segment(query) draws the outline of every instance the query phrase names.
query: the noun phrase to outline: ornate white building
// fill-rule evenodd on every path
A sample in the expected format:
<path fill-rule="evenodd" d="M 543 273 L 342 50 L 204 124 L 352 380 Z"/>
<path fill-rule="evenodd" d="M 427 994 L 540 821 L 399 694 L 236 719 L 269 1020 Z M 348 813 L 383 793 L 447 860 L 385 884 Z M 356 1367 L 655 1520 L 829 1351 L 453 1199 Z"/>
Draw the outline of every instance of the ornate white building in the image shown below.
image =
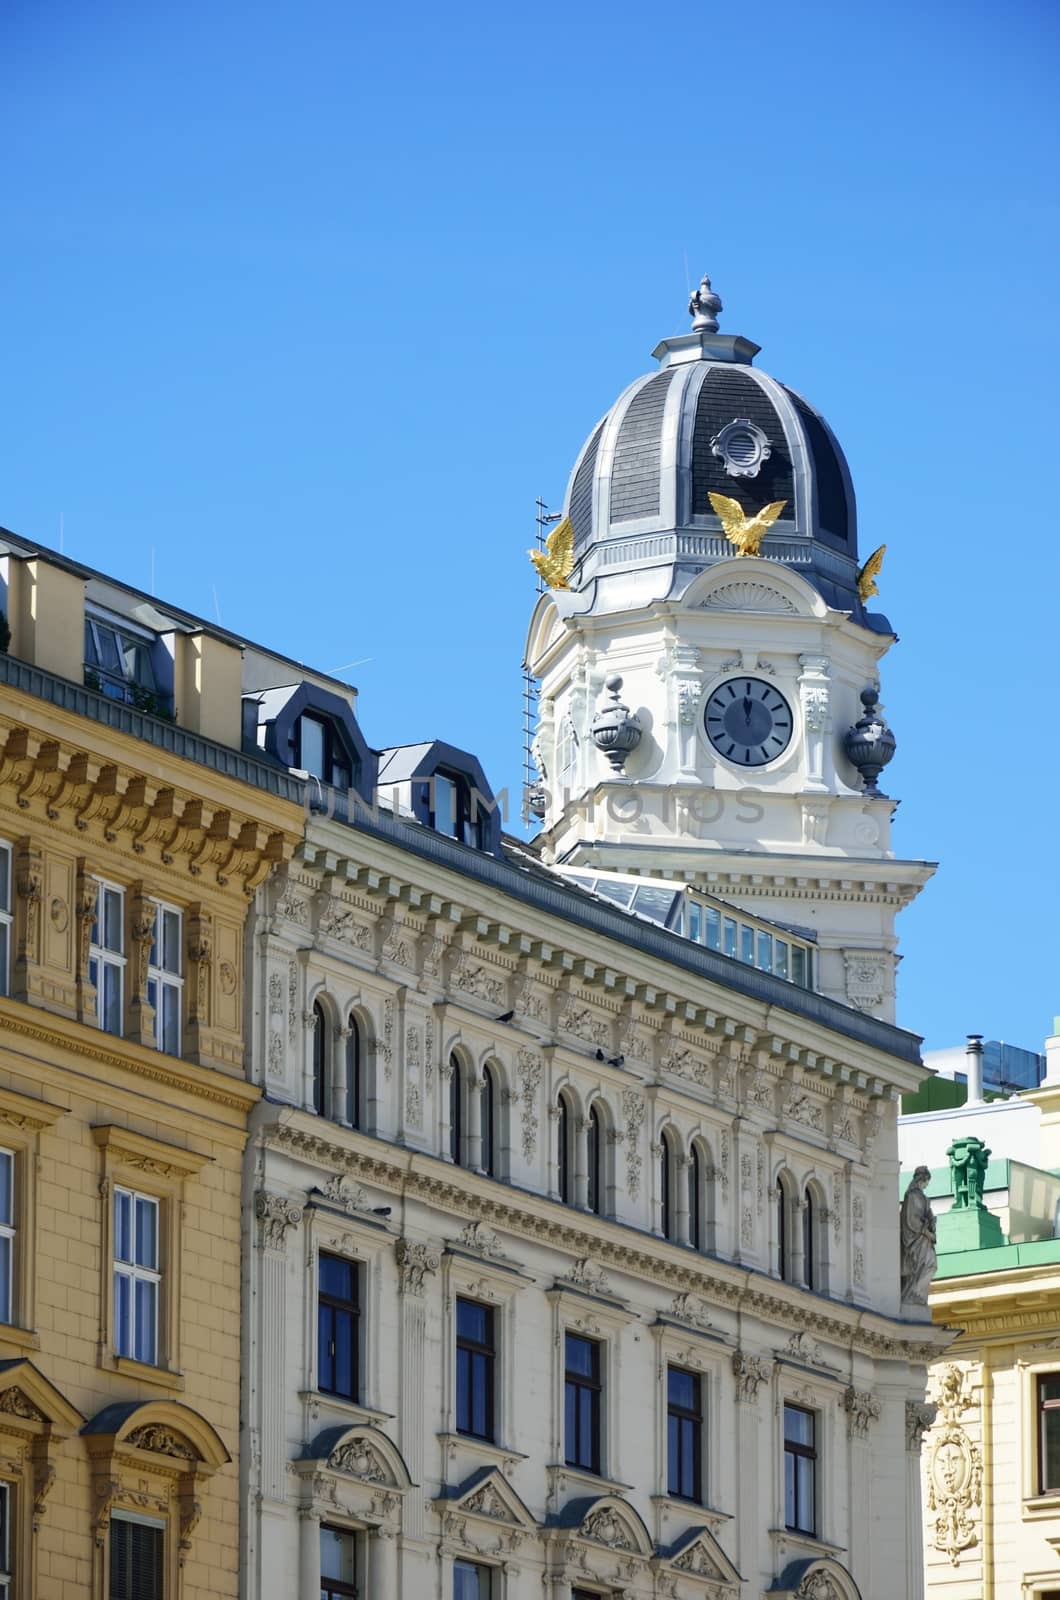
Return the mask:
<path fill-rule="evenodd" d="M 265 1093 L 252 1118 L 244 1213 L 244 1590 L 247 1600 L 356 1596 L 382 1600 L 650 1600 L 889 1600 L 920 1595 L 919 1457 L 926 1365 L 948 1337 L 899 1303 L 896 1104 L 922 1078 L 917 1039 L 892 1025 L 893 914 L 930 870 L 889 854 L 890 802 L 864 792 L 842 736 L 892 634 L 860 604 L 846 469 L 800 400 L 801 445 L 742 386 L 702 423 L 696 406 L 724 362 L 763 395 L 780 389 L 748 368 L 754 347 L 707 330 L 664 344 L 663 388 L 636 384 L 596 433 L 574 474 L 567 510 L 578 544 L 569 587 L 541 598 L 529 658 L 542 679 L 546 828 L 538 849 L 502 839 L 485 778 L 473 758 L 442 744 L 371 753 L 348 706 L 305 685 L 259 703 L 260 740 L 268 751 L 319 750 L 313 811 L 294 864 L 259 890 L 248 938 L 250 1071 Z M 791 500 L 761 557 L 724 555 L 718 519 L 697 508 L 696 451 L 741 465 L 740 503 Z M 740 713 L 767 751 L 752 798 L 730 755 L 708 739 L 715 690 L 739 678 Z M 626 679 L 606 718 L 592 720 L 605 674 Z M 647 478 L 622 461 L 634 411 Z M 846 495 L 845 550 L 820 517 Z M 635 509 L 620 539 L 604 529 L 619 504 Z M 789 473 L 756 488 L 750 465 Z"/>

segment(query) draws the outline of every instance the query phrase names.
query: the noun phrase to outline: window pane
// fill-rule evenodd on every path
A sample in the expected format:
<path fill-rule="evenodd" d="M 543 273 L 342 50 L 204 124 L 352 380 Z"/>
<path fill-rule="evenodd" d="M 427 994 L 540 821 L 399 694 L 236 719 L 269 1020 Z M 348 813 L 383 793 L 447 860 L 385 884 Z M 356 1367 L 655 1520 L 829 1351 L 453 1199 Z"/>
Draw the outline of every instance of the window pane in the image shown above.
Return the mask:
<path fill-rule="evenodd" d="M 483 1344 L 491 1342 L 489 1325 L 491 1318 L 491 1309 L 470 1300 L 458 1299 L 457 1306 L 457 1329 L 459 1337 Z"/>
<path fill-rule="evenodd" d="M 724 920 L 724 954 L 735 958 L 737 954 L 737 925 L 734 919 L 727 917 Z"/>
<path fill-rule="evenodd" d="M 695 942 L 700 942 L 702 938 L 702 909 L 698 903 L 690 902 L 688 906 L 688 937 Z"/>
<path fill-rule="evenodd" d="M 123 948 L 122 931 L 122 896 L 116 891 L 104 888 L 103 893 L 103 947 L 116 953 L 121 953 Z"/>
<path fill-rule="evenodd" d="M 164 910 L 162 914 L 162 965 L 165 970 L 179 976 L 181 972 L 180 927 L 180 916 L 172 911 Z"/>
<path fill-rule="evenodd" d="M 164 1052 L 175 1056 L 180 1054 L 180 1009 L 181 991 L 174 984 L 163 984 L 162 991 L 161 1047 Z"/>
<path fill-rule="evenodd" d="M 690 1410 L 698 1410 L 698 1379 L 696 1375 L 672 1366 L 668 1370 L 668 1383 L 669 1401 L 671 1405 L 678 1405 Z"/>
<path fill-rule="evenodd" d="M 121 673 L 121 661 L 116 634 L 113 629 L 97 622 L 95 628 L 99 664 L 106 672 Z"/>
<path fill-rule="evenodd" d="M 714 908 L 708 906 L 705 910 L 705 919 L 706 941 L 708 947 L 714 950 L 721 950 L 721 921 L 720 912 Z"/>
<path fill-rule="evenodd" d="M 322 1525 L 320 1532 L 321 1576 L 350 1584 L 356 1582 L 356 1536 Z"/>
<path fill-rule="evenodd" d="M 759 930 L 757 936 L 757 948 L 756 963 L 759 968 L 765 971 L 772 971 L 773 961 L 773 943 L 772 936 L 763 931 Z"/>
<path fill-rule="evenodd" d="M 126 1273 L 116 1272 L 114 1286 L 115 1349 L 118 1355 L 132 1356 L 132 1281 Z"/>
<path fill-rule="evenodd" d="M 813 1531 L 815 1524 L 814 1493 L 814 1461 L 806 1457 L 796 1457 L 796 1464 L 799 1526 L 805 1531 Z"/>
<path fill-rule="evenodd" d="M 812 1447 L 814 1442 L 814 1415 L 798 1407 L 785 1406 L 785 1440 Z"/>
<path fill-rule="evenodd" d="M 0 1223 L 11 1225 L 13 1221 L 13 1185 L 14 1157 L 10 1152 L 0 1151 Z"/>
<path fill-rule="evenodd" d="M 749 964 L 754 964 L 754 929 L 748 925 L 740 924 L 740 959 Z"/>
<path fill-rule="evenodd" d="M 1060 1409 L 1047 1409 L 1041 1413 L 1042 1429 L 1042 1464 L 1043 1480 L 1041 1486 L 1042 1491 L 1060 1488 Z"/>
<path fill-rule="evenodd" d="M 134 1355 L 136 1360 L 153 1365 L 156 1359 L 157 1290 L 156 1283 L 138 1278 L 135 1282 L 135 1332 Z"/>
<path fill-rule="evenodd" d="M 6 848 L 0 848 L 0 911 L 10 911 L 10 851 Z"/>
<path fill-rule="evenodd" d="M 790 1527 L 796 1526 L 795 1482 L 795 1457 L 789 1453 L 785 1453 L 785 1526 Z"/>
<path fill-rule="evenodd" d="M 454 786 L 450 779 L 436 774 L 432 781 L 434 789 L 434 825 L 437 831 L 456 837 L 456 798 Z"/>
<path fill-rule="evenodd" d="M 137 1195 L 135 1202 L 136 1251 L 134 1259 L 137 1265 L 153 1269 L 157 1268 L 157 1202 Z"/>
<path fill-rule="evenodd" d="M 806 953 L 801 947 L 791 946 L 791 980 L 804 988 L 807 984 L 807 970 Z"/>
<path fill-rule="evenodd" d="M 1042 1402 L 1053 1402 L 1060 1401 L 1060 1373 L 1052 1375 L 1045 1375 L 1040 1378 L 1039 1383 L 1040 1398 Z"/>
<path fill-rule="evenodd" d="M 132 1209 L 132 1196 L 121 1190 L 115 1192 L 114 1209 L 114 1223 L 115 1237 L 114 1252 L 116 1260 L 131 1261 L 132 1235 L 131 1227 Z"/>
<path fill-rule="evenodd" d="M 122 1030 L 121 981 L 121 972 L 119 968 L 104 962 L 102 969 L 103 989 L 101 1011 L 102 1028 L 113 1035 L 120 1036 Z"/>
<path fill-rule="evenodd" d="M 568 1372 L 591 1378 L 595 1376 L 595 1362 L 596 1346 L 592 1341 L 568 1333 L 566 1337 L 566 1368 Z"/>
<path fill-rule="evenodd" d="M 459 1560 L 454 1562 L 453 1575 L 453 1592 L 454 1600 L 490 1600 L 490 1568 L 464 1561 Z"/>
<path fill-rule="evenodd" d="M 300 762 L 302 769 L 322 779 L 326 779 L 325 764 L 325 732 L 324 725 L 316 719 L 308 716 L 301 716 L 300 721 Z"/>
<path fill-rule="evenodd" d="M 776 938 L 774 942 L 774 973 L 785 980 L 789 976 L 788 959 L 789 947 L 785 941 Z"/>
<path fill-rule="evenodd" d="M 353 1283 L 354 1265 L 350 1261 L 321 1253 L 319 1266 L 320 1276 L 320 1291 L 331 1297 L 349 1302 L 353 1299 Z"/>
<path fill-rule="evenodd" d="M 356 1394 L 355 1366 L 356 1361 L 355 1320 L 349 1313 L 340 1311 L 335 1314 L 334 1323 L 335 1371 L 335 1388 L 337 1392 L 352 1398 Z"/>
<path fill-rule="evenodd" d="M 13 1323 L 12 1294 L 13 1241 L 10 1236 L 0 1234 L 0 1322 L 7 1324 Z"/>
<path fill-rule="evenodd" d="M 9 991 L 9 925 L 5 922 L 0 922 L 0 995 L 7 995 Z"/>

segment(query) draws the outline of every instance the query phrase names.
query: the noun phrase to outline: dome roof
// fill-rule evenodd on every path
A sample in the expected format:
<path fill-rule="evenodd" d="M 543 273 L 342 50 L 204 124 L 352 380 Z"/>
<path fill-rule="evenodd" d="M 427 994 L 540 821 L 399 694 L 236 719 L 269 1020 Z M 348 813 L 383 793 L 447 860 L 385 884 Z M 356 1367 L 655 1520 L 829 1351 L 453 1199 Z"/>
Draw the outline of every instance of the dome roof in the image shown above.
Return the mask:
<path fill-rule="evenodd" d="M 714 314 L 722 305 L 705 278 L 689 304 L 695 318 L 691 334 L 662 340 L 653 352 L 661 368 L 634 380 L 597 425 L 576 460 L 563 508 L 574 530 L 575 567 L 569 581 L 573 591 L 599 590 L 592 609 L 610 609 L 607 590 L 621 606 L 638 603 L 636 597 L 675 598 L 702 569 L 736 554 L 710 501 L 712 493 L 735 501 L 750 516 L 774 502 L 784 506 L 762 541 L 758 556 L 790 566 L 816 587 L 827 603 L 878 629 L 884 618 L 868 622 L 857 592 L 858 559 L 855 497 L 845 457 L 825 420 L 802 396 L 751 365 L 760 347 L 743 337 L 719 334 Z M 633 574 L 651 572 L 650 584 L 630 584 Z M 671 582 L 659 588 L 667 568 Z"/>

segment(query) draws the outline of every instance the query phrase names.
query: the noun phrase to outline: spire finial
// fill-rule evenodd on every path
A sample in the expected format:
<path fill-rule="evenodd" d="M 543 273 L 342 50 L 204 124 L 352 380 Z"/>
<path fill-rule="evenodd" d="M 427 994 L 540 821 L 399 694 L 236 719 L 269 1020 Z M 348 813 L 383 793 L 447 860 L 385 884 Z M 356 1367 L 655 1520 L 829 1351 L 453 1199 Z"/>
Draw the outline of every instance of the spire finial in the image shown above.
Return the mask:
<path fill-rule="evenodd" d="M 712 290 L 709 276 L 704 274 L 699 287 L 690 296 L 688 310 L 693 319 L 693 332 L 703 332 L 716 333 L 718 329 L 717 313 L 722 310 L 722 302 L 719 296 Z"/>

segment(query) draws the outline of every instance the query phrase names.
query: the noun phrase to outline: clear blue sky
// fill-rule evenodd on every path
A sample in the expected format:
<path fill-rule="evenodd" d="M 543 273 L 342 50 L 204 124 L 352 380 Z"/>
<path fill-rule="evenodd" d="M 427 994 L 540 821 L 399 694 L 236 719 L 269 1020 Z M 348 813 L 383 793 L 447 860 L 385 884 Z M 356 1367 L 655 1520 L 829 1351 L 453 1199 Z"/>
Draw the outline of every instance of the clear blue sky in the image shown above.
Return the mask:
<path fill-rule="evenodd" d="M 901 798 L 896 848 L 943 862 L 935 880 L 901 921 L 900 1019 L 937 1046 L 974 1029 L 1036 1047 L 1060 1005 L 1057 947 L 1057 450 L 1058 76 L 1060 11 L 1043 0 L 956 4 L 558 5 L 267 3 L 148 5 L 12 0 L 0 21 L 4 70 L 2 523 L 54 545 L 63 515 L 66 553 L 149 587 L 184 606 L 237 630 L 328 670 L 356 660 L 363 728 L 377 746 L 441 734 L 478 752 L 496 786 L 520 784 L 520 659 L 535 586 L 526 557 L 536 495 L 558 505 L 581 440 L 664 335 L 685 330 L 686 275 L 709 270 L 725 302 L 723 327 L 762 344 L 760 364 L 816 401 L 845 443 L 859 495 L 863 551 L 889 543 L 880 603 L 902 634 L 883 671 L 884 701 L 901 743 L 886 786 Z"/>

